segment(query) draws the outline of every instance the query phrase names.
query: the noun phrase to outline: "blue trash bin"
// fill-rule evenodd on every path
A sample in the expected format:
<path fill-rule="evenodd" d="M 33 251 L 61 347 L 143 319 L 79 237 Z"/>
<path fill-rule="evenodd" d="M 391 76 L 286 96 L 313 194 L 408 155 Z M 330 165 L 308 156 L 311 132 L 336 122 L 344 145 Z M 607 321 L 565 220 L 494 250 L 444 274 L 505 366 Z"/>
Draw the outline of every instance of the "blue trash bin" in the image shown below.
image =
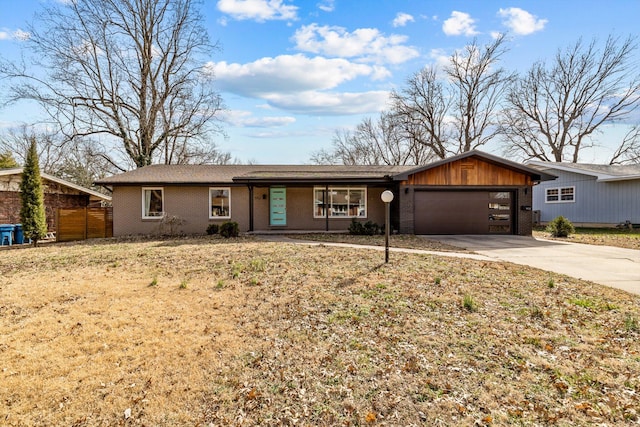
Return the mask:
<path fill-rule="evenodd" d="M 13 236 L 14 228 L 15 228 L 13 224 L 2 224 L 4 225 L 0 225 L 0 245 L 9 245 L 9 246 L 13 244 Z"/>
<path fill-rule="evenodd" d="M 23 244 L 24 242 L 24 235 L 23 231 L 22 226 L 21 224 L 15 224 L 14 227 L 14 235 L 15 243 L 18 244 Z"/>

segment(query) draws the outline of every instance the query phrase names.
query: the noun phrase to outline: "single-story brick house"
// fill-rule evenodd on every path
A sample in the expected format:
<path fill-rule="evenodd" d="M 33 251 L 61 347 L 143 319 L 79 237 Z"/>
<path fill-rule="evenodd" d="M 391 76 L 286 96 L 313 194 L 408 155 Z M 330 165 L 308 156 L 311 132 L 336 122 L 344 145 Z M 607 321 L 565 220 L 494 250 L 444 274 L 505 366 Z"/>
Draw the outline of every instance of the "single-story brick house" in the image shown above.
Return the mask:
<path fill-rule="evenodd" d="M 595 227 L 611 227 L 621 223 L 640 224 L 640 165 L 614 165 L 530 161 L 526 164 L 545 173 L 557 175 L 557 180 L 543 183 L 534 189 L 534 210 L 540 212 L 540 222 L 544 224 L 561 215 L 568 219 L 576 226 Z"/>
<path fill-rule="evenodd" d="M 45 173 L 40 173 L 43 187 L 45 211 L 48 231 L 53 232 L 57 231 L 56 214 L 58 208 L 79 208 L 97 206 L 111 201 L 111 197 Z M 19 188 L 22 180 L 22 168 L 12 168 L 8 169 L 0 169 L 0 224 L 13 224 L 20 223 L 20 215 L 21 201 Z"/>
<path fill-rule="evenodd" d="M 112 189 L 114 236 L 158 233 L 162 218 L 179 218 L 181 232 L 189 234 L 203 234 L 209 224 L 235 220 L 243 231 L 346 231 L 353 219 L 383 224 L 385 208 L 380 196 L 384 190 L 391 190 L 395 196 L 391 206 L 393 228 L 401 233 L 416 234 L 503 234 L 530 235 L 532 231 L 532 185 L 554 177 L 532 168 L 479 151 L 472 151 L 423 166 L 220 165 L 152 165 L 103 179 L 96 183 Z"/>

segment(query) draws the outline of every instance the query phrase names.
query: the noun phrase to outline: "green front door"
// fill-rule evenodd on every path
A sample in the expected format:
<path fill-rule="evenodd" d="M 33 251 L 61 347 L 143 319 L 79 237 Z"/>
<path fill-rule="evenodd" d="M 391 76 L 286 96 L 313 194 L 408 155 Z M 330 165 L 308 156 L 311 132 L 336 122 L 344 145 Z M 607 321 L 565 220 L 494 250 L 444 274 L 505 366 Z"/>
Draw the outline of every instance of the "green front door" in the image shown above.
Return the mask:
<path fill-rule="evenodd" d="M 270 226 L 286 226 L 286 187 L 270 187 Z"/>

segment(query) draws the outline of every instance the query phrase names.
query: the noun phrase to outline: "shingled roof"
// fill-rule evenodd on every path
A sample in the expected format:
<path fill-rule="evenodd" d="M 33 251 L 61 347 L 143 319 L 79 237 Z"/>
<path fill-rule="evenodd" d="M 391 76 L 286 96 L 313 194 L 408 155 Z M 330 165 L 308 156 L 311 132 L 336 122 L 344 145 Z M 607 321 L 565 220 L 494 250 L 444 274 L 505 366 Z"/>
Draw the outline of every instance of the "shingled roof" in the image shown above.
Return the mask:
<path fill-rule="evenodd" d="M 39 173 L 43 179 L 56 183 L 59 185 L 70 188 L 79 192 L 87 194 L 91 201 L 111 201 L 111 197 L 93 190 L 80 186 L 71 182 L 43 172 Z M 0 169 L 0 176 L 11 176 L 13 175 L 22 177 L 23 167 L 16 168 Z"/>
<path fill-rule="evenodd" d="M 632 180 L 640 179 L 640 165 L 608 165 L 598 164 L 576 163 L 550 162 L 534 161 L 530 161 L 526 163 L 540 170 L 546 170 L 553 169 L 597 177 L 596 178 L 598 182 Z"/>
<path fill-rule="evenodd" d="M 280 183 L 299 182 L 383 182 L 391 180 L 393 176 L 414 169 L 416 166 L 375 166 L 313 165 L 152 165 L 102 179 L 95 183 L 106 186 L 119 185 L 195 184 L 224 184 L 258 182 Z"/>
<path fill-rule="evenodd" d="M 189 184 L 193 185 L 218 184 L 258 184 L 262 183 L 275 184 L 348 183 L 381 183 L 406 180 L 409 175 L 422 172 L 447 163 L 473 156 L 479 157 L 485 161 L 507 168 L 531 175 L 534 181 L 555 179 L 555 176 L 540 172 L 539 168 L 532 168 L 476 150 L 473 150 L 423 166 L 373 165 L 152 165 L 102 179 L 95 183 L 102 186 L 124 185 L 176 185 Z"/>

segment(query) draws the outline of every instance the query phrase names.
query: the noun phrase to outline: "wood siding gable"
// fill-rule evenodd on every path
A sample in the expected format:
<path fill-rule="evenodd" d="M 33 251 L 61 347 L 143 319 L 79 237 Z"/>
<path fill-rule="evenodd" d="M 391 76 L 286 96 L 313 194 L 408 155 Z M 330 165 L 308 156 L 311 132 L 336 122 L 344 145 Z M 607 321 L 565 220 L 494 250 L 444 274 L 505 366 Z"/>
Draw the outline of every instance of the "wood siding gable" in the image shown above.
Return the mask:
<path fill-rule="evenodd" d="M 448 186 L 525 186 L 532 185 L 532 181 L 529 175 L 490 163 L 475 157 L 468 157 L 437 166 L 433 168 L 422 171 L 408 176 L 408 181 L 404 184 L 413 185 Z"/>

